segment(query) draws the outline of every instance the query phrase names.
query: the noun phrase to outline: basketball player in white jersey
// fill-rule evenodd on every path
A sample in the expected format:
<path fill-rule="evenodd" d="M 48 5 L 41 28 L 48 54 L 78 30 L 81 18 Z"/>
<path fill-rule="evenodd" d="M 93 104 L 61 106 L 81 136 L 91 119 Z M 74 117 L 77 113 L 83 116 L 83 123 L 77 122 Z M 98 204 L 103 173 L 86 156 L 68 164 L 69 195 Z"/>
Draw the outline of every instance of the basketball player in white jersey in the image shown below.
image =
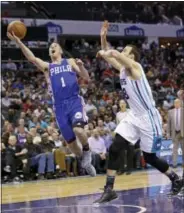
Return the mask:
<path fill-rule="evenodd" d="M 182 182 L 176 173 L 170 169 L 169 165 L 164 160 L 160 159 L 156 156 L 156 151 L 159 151 L 161 147 L 162 133 L 162 124 L 161 117 L 157 109 L 156 109 L 151 90 L 141 65 L 139 62 L 139 53 L 137 48 L 132 45 L 127 45 L 121 53 L 115 50 L 108 50 L 106 36 L 109 23 L 105 22 L 101 31 L 101 40 L 102 50 L 97 53 L 120 72 L 120 81 L 124 96 L 130 107 L 132 113 L 129 114 L 118 126 L 115 131 L 116 135 L 114 141 L 109 150 L 109 157 L 107 175 L 106 184 L 104 188 L 104 192 L 100 198 L 94 203 L 104 203 L 117 198 L 117 194 L 113 189 L 116 172 L 119 167 L 119 152 L 126 147 L 127 143 L 135 144 L 140 138 L 140 145 L 146 162 L 154 167 L 167 176 L 172 181 L 172 188 L 171 193 L 176 194 L 180 191 Z"/>

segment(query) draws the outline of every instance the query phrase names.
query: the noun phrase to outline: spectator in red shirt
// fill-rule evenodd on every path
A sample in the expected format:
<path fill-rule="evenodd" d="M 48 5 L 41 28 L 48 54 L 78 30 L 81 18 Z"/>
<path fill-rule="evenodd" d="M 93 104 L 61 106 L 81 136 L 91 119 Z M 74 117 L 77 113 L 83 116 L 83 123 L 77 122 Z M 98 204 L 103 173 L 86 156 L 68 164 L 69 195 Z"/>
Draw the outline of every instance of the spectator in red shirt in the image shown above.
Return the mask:
<path fill-rule="evenodd" d="M 105 90 L 103 97 L 104 102 L 105 101 L 110 100 L 109 94 L 107 90 Z"/>
<path fill-rule="evenodd" d="M 23 104 L 23 108 L 24 112 L 27 112 L 29 109 L 32 110 L 32 105 L 30 99 L 26 99 L 24 103 Z"/>

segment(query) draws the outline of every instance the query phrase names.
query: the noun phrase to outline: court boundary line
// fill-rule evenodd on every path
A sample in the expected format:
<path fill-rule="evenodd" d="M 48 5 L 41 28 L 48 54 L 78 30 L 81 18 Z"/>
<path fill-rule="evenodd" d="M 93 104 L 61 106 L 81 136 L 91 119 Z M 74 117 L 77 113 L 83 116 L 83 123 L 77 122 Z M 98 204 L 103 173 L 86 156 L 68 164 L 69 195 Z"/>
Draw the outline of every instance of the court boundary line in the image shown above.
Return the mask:
<path fill-rule="evenodd" d="M 136 213 L 143 213 L 147 211 L 147 208 L 141 206 L 131 205 L 115 204 L 106 204 L 100 205 L 90 204 L 92 205 L 88 204 L 89 205 L 85 204 L 87 205 L 71 205 L 69 206 L 61 205 L 53 207 L 53 206 L 38 207 L 32 208 L 22 208 L 18 209 L 6 210 L 1 211 L 4 212 L 11 212 L 15 211 L 28 210 L 33 210 L 31 211 L 42 209 L 58 208 L 62 207 L 61 208 L 79 207 L 90 207 L 95 208 L 106 207 L 110 206 L 115 207 L 121 207 L 136 208 L 140 210 Z"/>

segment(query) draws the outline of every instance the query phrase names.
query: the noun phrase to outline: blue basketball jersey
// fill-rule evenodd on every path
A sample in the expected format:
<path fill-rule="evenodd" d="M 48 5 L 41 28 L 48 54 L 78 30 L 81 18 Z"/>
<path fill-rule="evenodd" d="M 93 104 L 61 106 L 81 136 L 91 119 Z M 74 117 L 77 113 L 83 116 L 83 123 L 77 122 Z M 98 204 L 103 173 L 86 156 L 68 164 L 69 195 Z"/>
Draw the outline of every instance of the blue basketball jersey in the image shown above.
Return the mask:
<path fill-rule="evenodd" d="M 63 59 L 61 63 L 62 64 L 55 64 L 53 63 L 49 64 L 49 74 L 50 84 L 50 88 L 52 92 L 52 96 L 54 104 L 57 105 L 62 103 L 62 101 L 79 95 L 79 87 L 76 73 L 72 68 L 72 66 L 68 63 L 67 59 Z"/>

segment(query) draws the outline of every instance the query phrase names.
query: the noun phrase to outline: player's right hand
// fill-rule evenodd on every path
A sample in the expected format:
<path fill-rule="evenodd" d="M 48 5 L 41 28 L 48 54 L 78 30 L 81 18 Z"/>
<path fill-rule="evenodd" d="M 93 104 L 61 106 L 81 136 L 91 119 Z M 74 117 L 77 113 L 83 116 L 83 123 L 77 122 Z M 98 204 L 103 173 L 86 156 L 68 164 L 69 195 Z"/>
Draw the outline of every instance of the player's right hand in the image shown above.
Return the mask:
<path fill-rule="evenodd" d="M 102 26 L 101 31 L 100 33 L 101 37 L 106 37 L 109 25 L 108 21 L 104 21 Z"/>
<path fill-rule="evenodd" d="M 7 37 L 11 40 L 16 42 L 17 43 L 21 40 L 16 36 L 15 35 L 13 31 L 12 34 L 8 32 L 7 33 Z"/>

